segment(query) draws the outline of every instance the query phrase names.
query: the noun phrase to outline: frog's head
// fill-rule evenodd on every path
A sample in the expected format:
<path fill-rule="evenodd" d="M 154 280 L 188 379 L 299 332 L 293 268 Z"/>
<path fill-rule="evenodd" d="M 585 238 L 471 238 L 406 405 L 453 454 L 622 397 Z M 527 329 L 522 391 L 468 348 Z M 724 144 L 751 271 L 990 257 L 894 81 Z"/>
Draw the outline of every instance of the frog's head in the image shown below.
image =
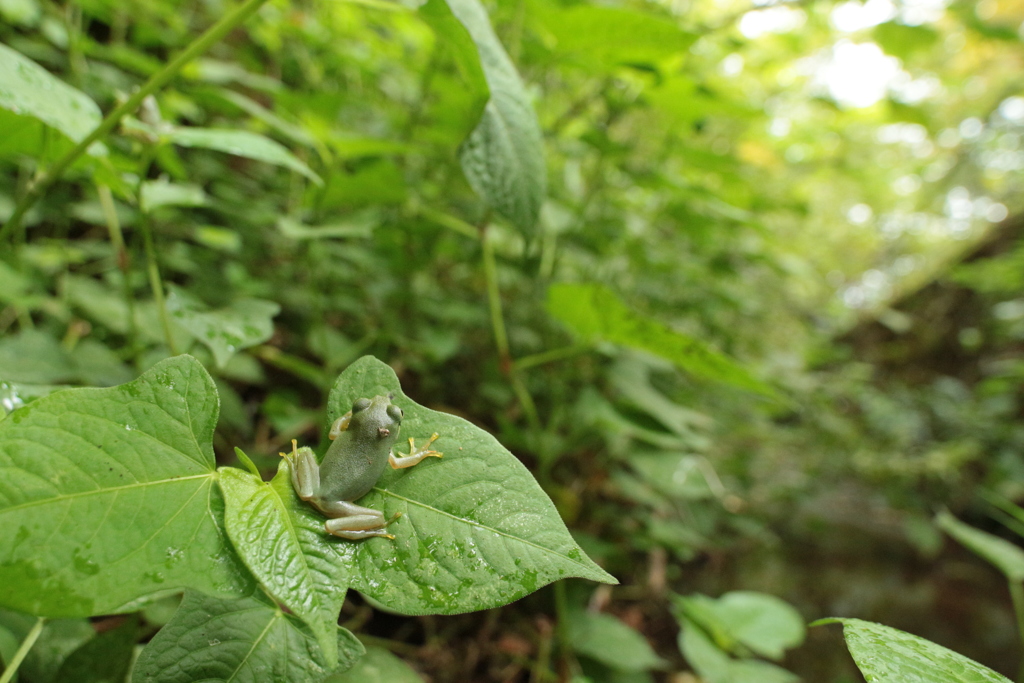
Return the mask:
<path fill-rule="evenodd" d="M 373 434 L 381 440 L 397 438 L 404 412 L 400 407 L 391 403 L 392 395 L 384 396 L 378 395 L 371 399 L 360 398 L 355 401 L 352 407 L 352 416 L 349 430 L 355 427 L 359 434 L 366 435 Z"/>

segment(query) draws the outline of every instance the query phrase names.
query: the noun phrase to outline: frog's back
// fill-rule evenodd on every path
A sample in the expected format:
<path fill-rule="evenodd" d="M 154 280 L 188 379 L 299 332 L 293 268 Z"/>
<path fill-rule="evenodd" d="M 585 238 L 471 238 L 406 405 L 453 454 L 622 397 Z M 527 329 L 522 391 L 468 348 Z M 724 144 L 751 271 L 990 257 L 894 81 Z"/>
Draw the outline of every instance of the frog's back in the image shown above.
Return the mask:
<path fill-rule="evenodd" d="M 370 430 L 349 429 L 341 433 L 328 450 L 320 467 L 321 477 L 319 496 L 328 500 L 353 501 L 363 496 L 374 486 L 386 467 L 392 446 L 397 436 L 398 424 L 391 427 L 392 434 L 383 437 L 379 436 L 376 429 Z"/>

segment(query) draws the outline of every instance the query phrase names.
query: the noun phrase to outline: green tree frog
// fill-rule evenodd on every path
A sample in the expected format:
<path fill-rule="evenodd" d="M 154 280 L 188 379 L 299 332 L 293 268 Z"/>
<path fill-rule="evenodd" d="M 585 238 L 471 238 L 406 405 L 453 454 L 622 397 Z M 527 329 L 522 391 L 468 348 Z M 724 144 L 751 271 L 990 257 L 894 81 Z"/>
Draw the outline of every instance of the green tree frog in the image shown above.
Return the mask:
<path fill-rule="evenodd" d="M 413 438 L 408 438 L 410 453 L 396 456 L 392 450 L 398 438 L 403 412 L 401 408 L 391 403 L 392 396 L 378 396 L 371 399 L 361 398 L 355 401 L 351 410 L 333 423 L 328 437 L 333 441 L 319 466 L 314 452 L 308 447 L 298 448 L 293 440 L 292 454 L 281 454 L 289 460 L 293 485 L 300 499 L 307 501 L 327 517 L 325 528 L 328 533 L 345 539 L 356 540 L 374 536 L 395 538 L 385 530 L 401 513 L 386 522 L 382 512 L 353 503 L 371 490 L 388 463 L 394 469 L 411 467 L 427 457 L 442 457 L 442 453 L 429 449 L 438 436 L 435 432 L 424 445 L 417 449 Z"/>

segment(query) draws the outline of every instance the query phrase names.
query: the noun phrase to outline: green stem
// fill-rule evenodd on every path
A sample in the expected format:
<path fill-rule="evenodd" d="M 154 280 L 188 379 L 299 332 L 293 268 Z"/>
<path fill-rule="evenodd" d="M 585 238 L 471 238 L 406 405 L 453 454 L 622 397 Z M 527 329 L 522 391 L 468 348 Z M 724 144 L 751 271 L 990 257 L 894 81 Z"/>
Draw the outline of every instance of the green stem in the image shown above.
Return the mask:
<path fill-rule="evenodd" d="M 37 640 L 42 630 L 45 623 L 45 618 L 39 617 L 36 623 L 29 632 L 12 659 L 0 677 L 0 683 L 9 683 L 13 678 L 22 662 Z"/>
<path fill-rule="evenodd" d="M 140 220 L 140 228 L 143 238 L 145 255 L 147 263 L 147 271 L 151 287 L 160 316 L 161 324 L 170 355 L 174 356 L 179 354 L 174 341 L 169 312 L 168 312 L 157 260 L 150 222 L 148 214 L 142 213 Z"/>
<path fill-rule="evenodd" d="M 1024 645 L 1024 582 L 1012 580 L 1008 583 L 1017 623 L 1018 631 L 1018 636 Z M 1021 683 L 1024 683 L 1024 659 L 1023 657 L 1017 680 Z"/>
<path fill-rule="evenodd" d="M 492 328 L 503 371 L 511 366 L 507 333 L 504 322 L 496 269 L 496 264 L 492 240 L 488 238 L 486 220 L 479 229 L 480 239 L 482 243 L 483 263 L 488 295 L 488 301 L 490 309 Z"/>
<path fill-rule="evenodd" d="M 258 10 L 267 0 L 247 0 L 227 14 L 190 45 L 179 55 L 151 78 L 127 100 L 108 114 L 89 135 L 84 138 L 30 185 L 9 219 L 0 231 L 0 241 L 7 239 L 19 227 L 24 216 L 42 195 L 61 175 L 70 166 L 87 151 L 90 146 L 115 128 L 124 116 L 136 110 L 145 98 L 157 91 L 167 83 L 187 64 L 225 37 L 228 33 Z"/>
<path fill-rule="evenodd" d="M 590 344 L 578 344 L 529 355 L 516 360 L 514 363 L 516 369 L 521 371 L 535 366 L 569 358 L 579 355 L 586 352 L 592 348 Z"/>
<path fill-rule="evenodd" d="M 479 235 L 482 245 L 484 271 L 487 284 L 488 298 L 492 327 L 502 372 L 508 376 L 513 390 L 532 428 L 540 430 L 541 424 L 536 407 L 511 357 L 506 328 L 504 322 L 492 240 L 487 238 L 487 218 L 480 224 Z"/>
<path fill-rule="evenodd" d="M 127 328 L 129 332 L 128 346 L 134 349 L 137 338 L 137 331 L 135 319 L 134 298 L 131 291 L 130 274 L 130 262 L 121 227 L 110 188 L 102 184 L 97 184 L 97 191 L 106 221 L 111 243 L 114 249 L 116 262 L 122 274 L 122 290 L 126 303 L 127 319 Z"/>

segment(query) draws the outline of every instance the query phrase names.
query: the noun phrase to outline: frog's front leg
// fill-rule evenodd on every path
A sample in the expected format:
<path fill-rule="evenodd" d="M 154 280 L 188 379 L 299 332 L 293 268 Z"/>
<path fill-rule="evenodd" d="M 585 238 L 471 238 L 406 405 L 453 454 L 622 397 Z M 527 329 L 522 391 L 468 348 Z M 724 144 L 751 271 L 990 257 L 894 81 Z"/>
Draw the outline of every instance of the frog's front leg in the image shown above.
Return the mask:
<path fill-rule="evenodd" d="M 319 466 L 314 452 L 309 447 L 297 448 L 297 441 L 292 439 L 293 449 L 291 454 L 282 454 L 289 462 L 293 486 L 300 499 L 304 501 L 310 501 L 315 497 L 320 487 L 320 479 Z"/>
<path fill-rule="evenodd" d="M 400 457 L 395 456 L 393 452 L 389 454 L 389 464 L 394 469 L 398 469 L 411 467 L 417 464 L 427 457 L 443 457 L 443 453 L 436 451 L 430 449 L 431 444 L 440 436 L 435 432 L 422 447 L 416 448 L 413 437 L 408 439 L 410 449 L 409 453 Z"/>
<path fill-rule="evenodd" d="M 318 506 L 324 514 L 329 517 L 325 524 L 326 531 L 332 535 L 351 540 L 357 540 L 369 537 L 378 536 L 394 539 L 393 535 L 386 532 L 385 527 L 398 518 L 400 513 L 395 515 L 390 521 L 385 522 L 385 518 L 382 512 L 346 501 L 335 501 L 329 502 L 321 501 Z"/>

